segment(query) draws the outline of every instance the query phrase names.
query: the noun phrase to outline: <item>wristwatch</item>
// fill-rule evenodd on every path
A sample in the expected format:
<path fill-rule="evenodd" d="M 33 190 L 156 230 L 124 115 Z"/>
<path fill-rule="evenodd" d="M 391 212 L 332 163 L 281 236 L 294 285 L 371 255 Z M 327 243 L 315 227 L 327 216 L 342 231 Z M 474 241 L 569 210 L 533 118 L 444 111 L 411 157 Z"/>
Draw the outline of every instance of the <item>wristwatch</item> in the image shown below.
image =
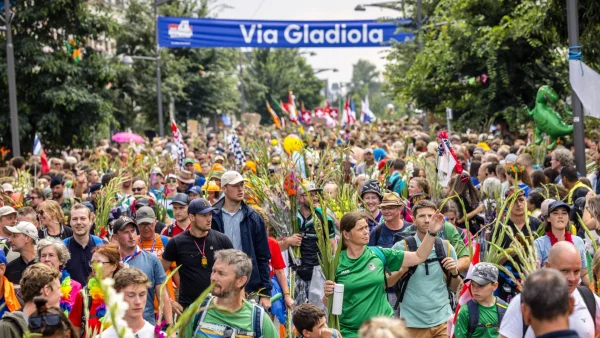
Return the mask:
<path fill-rule="evenodd" d="M 450 272 L 450 276 L 453 280 L 454 279 L 460 276 L 460 273 L 458 273 L 455 275 L 451 273 Z"/>
<path fill-rule="evenodd" d="M 437 237 L 437 232 L 433 233 L 435 232 L 428 231 L 427 233 L 432 236 L 435 237 Z"/>

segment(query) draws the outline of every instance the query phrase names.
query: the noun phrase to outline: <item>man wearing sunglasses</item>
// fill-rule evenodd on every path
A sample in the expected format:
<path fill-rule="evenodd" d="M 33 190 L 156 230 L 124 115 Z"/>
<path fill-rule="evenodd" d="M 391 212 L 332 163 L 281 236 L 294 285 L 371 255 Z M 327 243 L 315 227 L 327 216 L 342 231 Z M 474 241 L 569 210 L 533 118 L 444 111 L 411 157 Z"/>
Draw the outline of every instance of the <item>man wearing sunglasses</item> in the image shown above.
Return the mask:
<path fill-rule="evenodd" d="M 30 266 L 24 271 L 21 286 L 21 294 L 24 302 L 23 309 L 20 311 L 5 313 L 0 321 L 0 337 L 23 337 L 28 324 L 26 318 L 28 318 L 37 310 L 33 300 L 36 296 L 42 296 L 46 298 L 48 307 L 59 307 L 62 294 L 60 290 L 59 272 L 41 262 Z M 47 318 L 48 321 L 54 318 Z"/>

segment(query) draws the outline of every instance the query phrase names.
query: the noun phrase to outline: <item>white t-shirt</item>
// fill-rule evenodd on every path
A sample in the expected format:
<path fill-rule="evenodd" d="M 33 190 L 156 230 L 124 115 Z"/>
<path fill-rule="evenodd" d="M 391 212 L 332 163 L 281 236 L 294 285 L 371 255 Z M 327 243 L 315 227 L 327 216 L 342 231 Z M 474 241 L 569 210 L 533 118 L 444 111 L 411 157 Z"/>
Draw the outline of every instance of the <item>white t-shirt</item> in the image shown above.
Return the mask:
<path fill-rule="evenodd" d="M 596 305 L 596 317 L 594 322 L 579 291 L 576 289 L 572 294 L 575 302 L 573 312 L 569 318 L 569 326 L 571 330 L 575 330 L 581 338 L 595 338 L 595 328 L 600 326 L 600 299 L 595 295 Z M 519 294 L 512 299 L 500 325 L 499 334 L 509 338 L 518 337 L 522 337 L 523 327 L 523 319 L 521 311 L 521 295 Z M 525 335 L 525 338 L 535 338 L 535 334 L 530 326 Z"/>
<path fill-rule="evenodd" d="M 153 338 L 155 337 L 154 333 L 154 329 L 155 327 L 151 324 L 149 322 L 145 321 L 145 323 L 142 329 L 135 333 L 134 334 L 136 338 Z M 117 332 L 116 331 L 113 326 L 111 326 L 103 332 L 100 336 L 102 338 L 118 338 Z"/>

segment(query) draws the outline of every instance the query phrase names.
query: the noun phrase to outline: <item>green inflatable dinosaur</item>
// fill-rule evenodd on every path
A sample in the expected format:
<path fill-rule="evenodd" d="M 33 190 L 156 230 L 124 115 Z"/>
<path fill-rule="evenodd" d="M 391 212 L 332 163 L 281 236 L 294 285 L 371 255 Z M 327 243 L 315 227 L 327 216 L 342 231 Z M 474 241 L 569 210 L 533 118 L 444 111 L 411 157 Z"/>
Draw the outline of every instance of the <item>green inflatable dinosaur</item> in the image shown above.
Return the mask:
<path fill-rule="evenodd" d="M 560 115 L 552 108 L 547 105 L 548 102 L 555 103 L 559 101 L 558 95 L 549 85 L 543 85 L 537 92 L 535 106 L 533 110 L 528 110 L 526 106 L 525 108 L 530 116 L 533 116 L 536 126 L 536 144 L 540 145 L 543 140 L 542 134 L 547 134 L 550 138 L 551 144 L 546 148 L 550 150 L 554 149 L 558 138 L 573 133 L 573 125 L 568 125 L 564 123 Z M 570 116 L 572 116 L 572 112 L 565 105 L 564 110 Z"/>

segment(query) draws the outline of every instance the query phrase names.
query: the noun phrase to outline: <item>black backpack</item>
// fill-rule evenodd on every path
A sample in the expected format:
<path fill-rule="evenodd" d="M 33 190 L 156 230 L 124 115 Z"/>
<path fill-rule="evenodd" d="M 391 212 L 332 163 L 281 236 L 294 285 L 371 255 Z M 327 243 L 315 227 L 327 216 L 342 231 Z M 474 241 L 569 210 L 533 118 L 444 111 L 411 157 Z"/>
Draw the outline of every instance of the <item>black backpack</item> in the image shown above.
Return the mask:
<path fill-rule="evenodd" d="M 488 328 L 489 327 L 497 327 L 499 328 L 508 306 L 508 304 L 502 300 L 496 297 L 496 306 L 498 314 L 498 319 L 497 324 L 485 323 L 479 323 L 479 310 L 478 303 L 473 300 L 468 301 L 467 303 L 469 315 L 469 320 L 467 330 L 467 337 L 470 338 L 478 327 Z"/>
<path fill-rule="evenodd" d="M 588 287 L 580 285 L 576 288 L 580 293 L 587 308 L 592 318 L 592 323 L 596 322 L 595 321 L 596 315 L 596 303 L 594 294 Z M 529 327 L 524 320 L 522 325 L 523 329 L 522 333 L 524 338 Z"/>
<path fill-rule="evenodd" d="M 394 309 L 398 309 L 399 305 L 402 301 L 409 281 L 412 275 L 416 272 L 418 265 L 409 268 L 407 272 L 398 282 L 394 287 L 397 296 L 397 300 Z M 447 274 L 441 263 L 447 256 L 446 249 L 444 245 L 444 241 L 441 238 L 435 237 L 434 249 L 436 254 L 436 258 L 428 259 L 422 264 L 425 264 L 426 273 L 429 274 L 428 264 L 436 262 L 440 265 L 445 274 Z M 416 252 L 418 248 L 413 232 L 402 232 L 400 233 L 396 233 L 394 237 L 394 243 L 404 240 L 405 242 L 405 251 Z M 447 285 L 451 282 L 447 275 L 446 277 Z M 450 245 L 448 242 L 448 250 L 450 250 Z M 450 299 L 451 293 L 448 289 Z"/>

